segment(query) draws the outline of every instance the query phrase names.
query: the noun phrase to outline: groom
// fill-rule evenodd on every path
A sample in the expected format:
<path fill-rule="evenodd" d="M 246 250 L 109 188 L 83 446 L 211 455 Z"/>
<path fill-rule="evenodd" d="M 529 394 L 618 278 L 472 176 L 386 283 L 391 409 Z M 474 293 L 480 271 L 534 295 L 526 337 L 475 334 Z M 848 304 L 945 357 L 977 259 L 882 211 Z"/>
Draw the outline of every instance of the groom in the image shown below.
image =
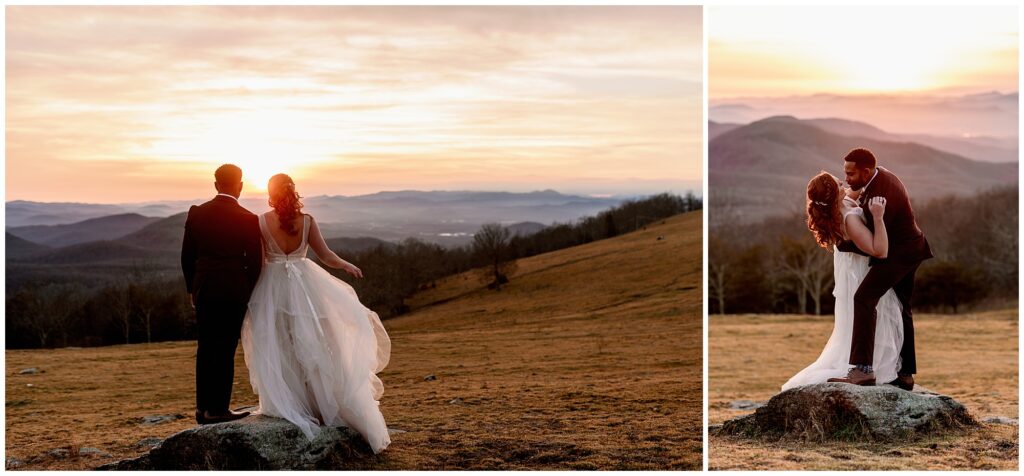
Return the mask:
<path fill-rule="evenodd" d="M 906 189 L 898 177 L 882 167 L 877 167 L 874 155 L 868 149 L 858 148 L 849 152 L 844 160 L 847 183 L 855 190 L 860 190 L 859 202 L 864 212 L 867 227 L 874 233 L 874 222 L 868 204 L 872 197 L 885 197 L 886 209 L 883 219 L 889 240 L 888 255 L 885 259 L 871 257 L 869 270 L 854 296 L 854 317 L 850 364 L 854 365 L 846 378 L 832 378 L 828 382 L 842 382 L 860 385 L 874 385 L 873 358 L 877 303 L 891 287 L 901 303 L 904 335 L 902 348 L 900 353 L 901 363 L 897 379 L 889 383 L 908 391 L 913 389 L 916 361 L 911 304 L 915 274 L 921 262 L 933 256 L 926 238 L 916 222 Z M 850 251 L 864 254 L 849 240 L 839 246 L 839 251 Z"/>
<path fill-rule="evenodd" d="M 238 198 L 242 189 L 242 170 L 234 165 L 225 163 L 215 171 L 217 196 L 203 204 L 191 207 L 186 220 L 181 258 L 181 262 L 187 288 L 195 310 L 198 327 L 198 348 L 196 356 L 196 384 L 197 404 L 196 419 L 200 424 L 226 422 L 246 417 L 250 412 L 233 412 L 229 410 L 234 370 L 234 358 L 248 301 L 261 271 L 262 261 L 262 244 L 257 216 L 239 205 Z"/>

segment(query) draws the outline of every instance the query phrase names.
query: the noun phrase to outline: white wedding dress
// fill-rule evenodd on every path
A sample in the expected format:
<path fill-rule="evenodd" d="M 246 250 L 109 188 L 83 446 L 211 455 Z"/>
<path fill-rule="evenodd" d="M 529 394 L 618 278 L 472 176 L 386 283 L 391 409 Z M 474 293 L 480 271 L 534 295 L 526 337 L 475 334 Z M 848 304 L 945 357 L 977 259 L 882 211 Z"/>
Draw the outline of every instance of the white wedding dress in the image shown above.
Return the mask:
<path fill-rule="evenodd" d="M 821 354 L 815 362 L 795 375 L 781 387 L 783 391 L 800 386 L 826 382 L 830 378 L 846 376 L 851 366 L 849 362 L 852 344 L 854 314 L 853 309 L 853 297 L 869 269 L 869 258 L 858 253 L 834 251 L 834 277 L 835 317 L 833 331 Z M 902 307 L 894 291 L 890 288 L 878 302 L 873 359 L 873 368 L 878 385 L 895 380 L 900 366 L 900 352 L 903 340 Z M 851 199 L 845 198 L 841 207 L 844 232 L 847 217 L 852 214 L 864 220 L 863 210 Z"/>
<path fill-rule="evenodd" d="M 350 427 L 361 433 L 375 453 L 382 451 L 391 441 L 378 401 L 383 393 L 383 384 L 376 375 L 387 365 L 390 355 L 390 340 L 376 313 L 362 305 L 352 287 L 329 273 L 306 257 L 309 241 L 310 217 L 304 214 L 300 247 L 291 253 L 284 253 L 270 234 L 265 217 L 260 214 L 259 221 L 266 255 L 261 275 L 249 302 L 241 340 L 253 390 L 259 397 L 259 413 L 285 419 L 293 423 L 310 439 L 316 438 L 321 425 Z"/>

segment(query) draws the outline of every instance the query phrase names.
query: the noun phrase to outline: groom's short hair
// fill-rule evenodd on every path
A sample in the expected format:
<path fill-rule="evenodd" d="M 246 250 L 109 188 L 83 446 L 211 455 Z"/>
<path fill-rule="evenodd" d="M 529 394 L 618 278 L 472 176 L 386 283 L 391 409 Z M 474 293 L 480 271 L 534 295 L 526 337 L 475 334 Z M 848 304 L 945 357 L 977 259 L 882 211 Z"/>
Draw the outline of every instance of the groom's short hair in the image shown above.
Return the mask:
<path fill-rule="evenodd" d="M 234 164 L 224 164 L 215 171 L 215 179 L 218 184 L 227 185 L 234 185 L 240 183 L 242 178 L 242 170 Z"/>
<path fill-rule="evenodd" d="M 876 167 L 876 159 L 872 152 L 865 148 L 855 148 L 848 153 L 844 159 L 845 162 L 854 162 L 858 170 L 859 169 L 871 169 Z"/>

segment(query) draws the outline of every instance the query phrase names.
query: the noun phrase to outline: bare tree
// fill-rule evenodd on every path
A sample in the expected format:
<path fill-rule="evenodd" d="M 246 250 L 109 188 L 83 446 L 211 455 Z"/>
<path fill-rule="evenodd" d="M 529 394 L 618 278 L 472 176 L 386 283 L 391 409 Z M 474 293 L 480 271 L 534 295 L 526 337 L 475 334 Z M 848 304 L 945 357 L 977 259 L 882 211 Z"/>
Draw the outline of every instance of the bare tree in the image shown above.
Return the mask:
<path fill-rule="evenodd" d="M 123 334 L 125 344 L 130 344 L 131 328 L 131 322 L 134 308 L 132 297 L 131 282 L 126 282 L 123 284 L 115 284 L 111 290 L 111 299 L 110 306 L 116 321 Z"/>
<path fill-rule="evenodd" d="M 60 334 L 60 345 L 67 346 L 68 329 L 74 314 L 83 304 L 85 300 L 85 293 L 82 285 L 72 284 L 50 284 L 40 288 L 29 296 L 29 315 L 26 321 L 27 325 L 37 337 L 40 347 L 45 347 L 59 344 L 52 339 L 55 334 Z"/>
<path fill-rule="evenodd" d="M 724 230 L 728 227 L 733 227 L 741 221 L 742 215 L 739 210 L 740 206 L 740 200 L 732 190 L 728 189 L 717 189 L 709 197 L 712 207 L 711 211 L 708 215 L 709 232 L 720 232 Z"/>
<path fill-rule="evenodd" d="M 52 330 L 44 303 L 44 299 L 39 291 L 24 291 L 24 315 L 23 317 L 25 325 L 35 336 L 38 340 L 40 348 L 45 348 Z"/>
<path fill-rule="evenodd" d="M 726 314 L 727 279 L 731 270 L 726 245 L 722 238 L 711 233 L 708 239 L 708 268 L 709 274 L 708 278 L 709 294 L 718 302 L 718 313 L 722 315 Z"/>
<path fill-rule="evenodd" d="M 807 239 L 795 240 L 784 236 L 780 241 L 780 245 L 774 260 L 775 265 L 787 276 L 793 280 L 800 313 L 806 313 L 808 295 L 814 303 L 814 311 L 816 315 L 821 315 L 821 298 L 833 281 L 833 270 L 831 264 L 832 255 Z"/>
<path fill-rule="evenodd" d="M 483 281 L 489 281 L 488 288 L 499 290 L 501 285 L 508 282 L 508 278 L 517 268 L 510 245 L 511 232 L 506 228 L 497 223 L 492 223 L 483 225 L 473 238 L 473 249 L 478 256 L 487 263 L 480 276 Z"/>
<path fill-rule="evenodd" d="M 133 263 L 129 272 L 130 281 L 128 285 L 128 296 L 138 314 L 146 334 L 146 343 L 152 343 L 152 336 L 153 318 L 161 304 L 157 280 L 155 275 L 157 267 L 147 263 Z M 126 342 L 129 335 L 126 334 Z M 128 324 L 126 319 L 126 330 Z M 125 318 L 130 319 L 130 316 Z"/>

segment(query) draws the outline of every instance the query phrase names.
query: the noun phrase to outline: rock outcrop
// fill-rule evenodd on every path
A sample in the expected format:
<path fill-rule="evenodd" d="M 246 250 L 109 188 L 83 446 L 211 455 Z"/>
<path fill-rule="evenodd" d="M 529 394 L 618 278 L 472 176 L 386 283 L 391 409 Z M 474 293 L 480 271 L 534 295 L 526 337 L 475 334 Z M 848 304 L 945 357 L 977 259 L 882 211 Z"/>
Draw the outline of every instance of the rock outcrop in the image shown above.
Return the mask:
<path fill-rule="evenodd" d="M 726 421 L 715 433 L 769 439 L 794 438 L 810 441 L 841 440 L 888 440 L 961 429 L 979 425 L 963 406 L 952 398 L 917 387 L 911 392 L 888 385 L 865 387 L 842 383 L 825 383 L 794 388 L 776 395 L 752 414 Z"/>
<path fill-rule="evenodd" d="M 359 433 L 346 427 L 322 427 L 319 435 L 311 441 L 295 426 L 286 420 L 259 415 L 253 415 L 243 419 L 231 422 L 200 426 L 179 432 L 165 439 L 143 456 L 100 466 L 99 470 L 303 470 L 342 469 L 351 466 L 353 462 L 374 454 Z"/>

